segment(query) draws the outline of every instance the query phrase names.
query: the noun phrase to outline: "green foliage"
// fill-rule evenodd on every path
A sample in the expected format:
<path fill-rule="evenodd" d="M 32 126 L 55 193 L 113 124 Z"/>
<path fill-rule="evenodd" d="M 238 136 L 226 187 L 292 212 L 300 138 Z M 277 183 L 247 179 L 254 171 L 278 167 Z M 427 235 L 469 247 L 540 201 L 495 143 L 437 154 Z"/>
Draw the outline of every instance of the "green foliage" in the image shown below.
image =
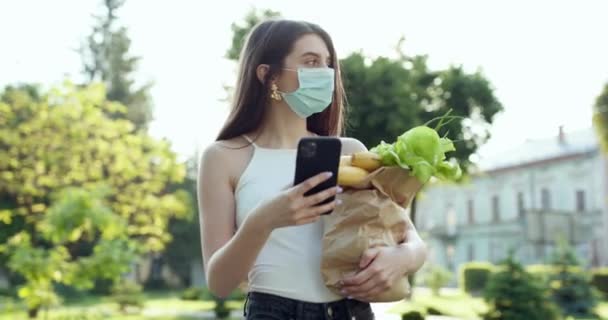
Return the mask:
<path fill-rule="evenodd" d="M 460 277 L 459 282 L 462 289 L 464 291 L 471 294 L 476 294 L 480 293 L 484 290 L 489 279 L 491 275 L 494 270 L 494 266 L 490 263 L 486 262 L 468 262 L 470 263 L 465 263 L 460 266 Z"/>
<path fill-rule="evenodd" d="M 241 52 L 248 34 L 257 24 L 268 19 L 277 18 L 281 16 L 279 12 L 273 11 L 268 9 L 264 10 L 251 9 L 246 15 L 242 24 L 232 23 L 231 27 L 233 36 L 232 37 L 232 46 L 227 50 L 226 55 L 227 58 L 235 61 L 239 60 Z"/>
<path fill-rule="evenodd" d="M 227 297 L 223 299 L 216 297 L 205 287 L 191 287 L 184 290 L 180 295 L 181 299 L 186 300 L 202 300 L 211 301 L 209 300 L 218 301 L 222 300 L 225 301 L 244 301 L 246 298 L 246 293 L 239 289 L 237 289 L 234 291 Z"/>
<path fill-rule="evenodd" d="M 449 283 L 453 276 L 453 274 L 446 269 L 438 265 L 433 266 L 425 273 L 424 280 L 428 287 L 431 288 L 433 295 L 438 296 L 440 292 L 440 289 Z"/>
<path fill-rule="evenodd" d="M 90 292 L 97 295 L 102 295 L 106 296 L 111 294 L 111 290 L 113 285 L 114 285 L 114 281 L 110 279 L 98 278 L 94 280 L 94 285 Z"/>
<path fill-rule="evenodd" d="M 525 267 L 526 271 L 528 272 L 544 283 L 548 283 L 551 276 L 557 273 L 558 272 L 556 268 L 554 266 L 550 265 L 538 264 L 534 264 L 536 265 L 529 265 Z"/>
<path fill-rule="evenodd" d="M 604 295 L 605 299 L 608 299 L 608 267 L 603 267 L 605 268 L 600 268 L 593 270 L 592 271 L 592 275 L 591 282 L 594 287 L 600 292 Z"/>
<path fill-rule="evenodd" d="M 383 140 L 388 141 L 393 137 L 398 136 L 408 128 L 416 127 L 444 114 L 449 110 L 453 110 L 453 116 L 464 117 L 463 121 L 452 121 L 444 126 L 442 135 L 448 134 L 449 138 L 458 142 L 456 150 L 451 156 L 461 161 L 463 169 L 467 169 L 470 162 L 468 157 L 489 138 L 489 126 L 495 114 L 502 110 L 502 106 L 493 94 L 493 90 L 487 79 L 479 72 L 472 74 L 465 73 L 462 67 L 451 67 L 445 70 L 429 70 L 425 56 L 408 56 L 399 50 L 400 57 L 395 59 L 384 57 L 369 59 L 361 53 L 353 53 L 341 61 L 344 72 L 345 87 L 349 103 L 348 135 L 357 138 L 367 145 L 376 145 Z"/>
<path fill-rule="evenodd" d="M 427 307 L 426 311 L 427 315 L 433 315 L 440 316 L 444 315 L 441 311 L 433 307 Z"/>
<path fill-rule="evenodd" d="M 551 277 L 555 276 L 561 271 L 558 267 L 554 265 L 544 265 L 539 264 L 535 265 L 529 265 L 525 267 L 527 271 L 545 283 L 549 283 Z M 577 266 L 568 266 L 568 271 L 573 273 L 582 274 L 585 272 L 581 267 Z"/>
<path fill-rule="evenodd" d="M 128 312 L 130 308 L 134 308 L 139 310 L 143 308 L 144 304 L 144 298 L 142 294 L 142 287 L 134 282 L 125 280 L 119 282 L 113 287 L 112 292 L 112 300 L 117 303 L 120 311 L 124 313 Z"/>
<path fill-rule="evenodd" d="M 422 312 L 411 310 L 413 311 L 409 311 L 402 314 L 401 319 L 404 320 L 424 320 L 425 318 Z"/>
<path fill-rule="evenodd" d="M 133 126 L 129 121 L 109 119 L 103 110 L 125 111 L 124 106 L 107 100 L 103 86 L 98 84 L 80 88 L 68 83 L 45 92 L 31 95 L 28 90 L 9 88 L 0 94 L 0 144 L 4 146 L 0 151 L 0 192 L 12 207 L 1 210 L 2 223 L 6 224 L 23 219 L 21 230 L 32 232 L 42 229 L 37 225 L 50 222 L 51 217 L 45 218 L 54 192 L 70 187 L 80 187 L 87 191 L 99 190 L 104 185 L 110 210 L 118 215 L 126 224 L 126 233 L 135 239 L 148 251 L 161 249 L 170 238 L 166 230 L 168 219 L 187 212 L 182 199 L 174 192 L 166 192 L 168 184 L 182 181 L 186 169 L 180 164 L 166 142 L 156 140 L 146 134 L 133 132 Z M 92 238 L 86 223 L 71 234 L 57 234 L 59 238 L 76 237 L 80 233 L 88 234 L 85 239 Z M 123 230 L 113 229 L 112 223 L 106 221 L 107 228 L 103 228 L 102 239 Z M 106 219 L 107 215 L 102 212 L 95 212 L 96 219 Z M 93 247 L 82 245 L 80 249 L 86 253 Z M 77 209 L 73 214 L 78 215 Z"/>
<path fill-rule="evenodd" d="M 0 190 L 3 206 L 0 210 L 1 237 L 5 239 L 0 247 L 0 253 L 11 270 L 23 277 L 24 283 L 19 294 L 33 309 L 57 302 L 52 283 L 59 283 L 81 289 L 91 288 L 96 278 L 114 279 L 128 270 L 136 255 L 142 252 L 161 250 L 170 237 L 167 231 L 168 220 L 187 212 L 184 199 L 179 192 L 168 192 L 167 185 L 182 181 L 185 171 L 166 142 L 160 142 L 141 132 L 134 132 L 132 124 L 126 120 L 108 118 L 106 112 L 123 112 L 124 106 L 107 100 L 103 85 L 77 87 L 67 82 L 63 85 L 44 92 L 35 92 L 31 87 L 9 88 L 0 93 L 0 158 Z"/>
<path fill-rule="evenodd" d="M 198 300 L 202 299 L 204 293 L 204 289 L 199 287 L 191 287 L 186 289 L 181 293 L 180 298 L 183 300 Z"/>
<path fill-rule="evenodd" d="M 14 289 L 12 288 L 0 288 L 0 297 L 4 296 L 5 297 L 11 297 L 15 295 Z"/>
<path fill-rule="evenodd" d="M 29 310 L 36 310 L 42 307 L 46 307 L 59 303 L 54 284 L 68 285 L 78 289 L 87 289 L 92 287 L 94 278 L 115 279 L 128 270 L 130 264 L 135 257 L 135 246 L 122 233 L 115 231 L 121 229 L 120 219 L 103 202 L 104 193 L 91 192 L 75 188 L 68 188 L 54 196 L 54 203 L 36 226 L 39 232 L 32 234 L 40 236 L 46 246 L 34 246 L 31 235 L 26 232 L 19 233 L 11 238 L 5 248 L 10 254 L 8 267 L 14 272 L 21 274 L 27 282 L 19 289 L 18 294 L 26 303 Z M 91 254 L 84 257 L 73 257 L 69 251 L 85 237 L 99 237 L 94 246 Z"/>
<path fill-rule="evenodd" d="M 456 180 L 460 178 L 461 174 L 460 166 L 455 162 L 446 161 L 446 152 L 456 151 L 453 143 L 450 139 L 440 137 L 437 131 L 444 125 L 444 121 L 449 118 L 449 113 L 441 117 L 439 123 L 436 128 L 431 128 L 425 125 L 412 128 L 399 136 L 393 144 L 388 144 L 383 141 L 377 146 L 370 150 L 378 154 L 383 164 L 387 166 L 399 166 L 405 169 L 409 169 L 416 178 L 423 184 L 424 184 L 434 176 L 444 180 Z"/>
<path fill-rule="evenodd" d="M 594 312 L 597 302 L 597 297 L 593 291 L 590 281 L 586 275 L 576 271 L 572 268 L 578 266 L 578 261 L 572 248 L 566 242 L 562 241 L 555 252 L 552 263 L 557 272 L 550 275 L 549 280 L 550 289 L 553 301 L 560 307 L 564 315 L 578 317 L 597 317 Z"/>
<path fill-rule="evenodd" d="M 169 289 L 169 287 L 166 281 L 162 278 L 156 278 L 150 277 L 145 281 L 144 286 L 144 290 L 148 292 L 149 291 L 163 291 Z"/>
<path fill-rule="evenodd" d="M 499 270 L 491 275 L 484 292 L 484 298 L 490 306 L 490 310 L 483 315 L 484 319 L 499 320 L 523 319 L 536 320 L 546 320 L 559 319 L 559 313 L 557 308 L 550 299 L 547 288 L 536 278 L 525 270 L 510 254 L 508 258 L 501 263 Z"/>
<path fill-rule="evenodd" d="M 114 213 L 110 209 L 103 201 L 109 193 L 107 188 L 101 188 L 90 191 L 78 188 L 65 188 L 50 198 L 53 204 L 41 219 L 37 226 L 40 234 L 53 243 L 59 243 L 57 244 L 75 242 L 82 239 L 89 241 L 94 241 L 98 236 L 105 240 L 114 239 L 125 233 L 126 225 L 124 219 Z M 100 234 L 96 234 L 98 230 Z"/>
<path fill-rule="evenodd" d="M 140 59 L 129 54 L 131 42 L 125 27 L 118 25 L 118 12 L 126 0 L 102 0 L 103 14 L 95 16 L 96 23 L 92 31 L 80 48 L 80 52 L 82 57 L 83 71 L 89 83 L 98 81 L 104 83 L 108 89 L 108 100 L 119 102 L 127 106 L 127 113 L 108 112 L 112 118 L 122 118 L 130 120 L 137 129 L 147 129 L 148 124 L 152 119 L 152 104 L 149 92 L 152 84 L 148 83 L 136 89 L 135 85 L 134 72 Z"/>
<path fill-rule="evenodd" d="M 183 218 L 173 218 L 169 223 L 169 232 L 172 238 L 163 255 L 168 264 L 173 272 L 175 272 L 186 286 L 191 285 L 191 269 L 193 261 L 200 261 L 202 265 L 202 254 L 200 238 L 200 228 L 198 212 L 196 200 L 197 158 L 193 156 L 187 160 L 186 165 L 187 173 L 182 183 L 171 185 L 171 189 L 180 190 L 180 196 L 183 202 L 188 209 Z"/>
<path fill-rule="evenodd" d="M 240 301 L 245 300 L 247 294 L 240 289 L 235 289 L 227 298 L 227 300 L 236 301 Z"/>
<path fill-rule="evenodd" d="M 218 319 L 227 319 L 229 316 L 231 311 L 226 304 L 226 299 L 224 299 L 216 298 L 215 301 L 216 305 L 214 309 L 215 314 Z"/>
<path fill-rule="evenodd" d="M 600 143 L 602 146 L 604 151 L 608 153 L 608 83 L 604 86 L 603 90 L 597 98 L 594 106 L 593 123 L 598 135 Z"/>

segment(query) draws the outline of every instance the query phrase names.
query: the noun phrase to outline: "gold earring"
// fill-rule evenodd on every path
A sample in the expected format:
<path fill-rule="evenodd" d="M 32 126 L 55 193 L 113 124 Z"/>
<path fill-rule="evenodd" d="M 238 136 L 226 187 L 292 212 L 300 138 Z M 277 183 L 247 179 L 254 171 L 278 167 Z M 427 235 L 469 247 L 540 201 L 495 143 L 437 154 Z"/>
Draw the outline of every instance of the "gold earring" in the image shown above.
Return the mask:
<path fill-rule="evenodd" d="M 282 99 L 281 95 L 279 94 L 277 85 L 274 83 L 272 83 L 271 88 L 271 98 L 277 101 L 281 101 Z"/>

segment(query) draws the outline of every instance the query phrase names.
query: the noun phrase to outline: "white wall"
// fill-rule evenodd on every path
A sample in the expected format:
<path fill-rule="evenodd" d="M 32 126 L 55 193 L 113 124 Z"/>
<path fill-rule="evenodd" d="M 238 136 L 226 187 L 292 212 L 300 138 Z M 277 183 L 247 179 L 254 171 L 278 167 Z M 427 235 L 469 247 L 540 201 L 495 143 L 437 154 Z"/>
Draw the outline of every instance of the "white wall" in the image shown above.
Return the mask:
<path fill-rule="evenodd" d="M 489 260 L 493 257 L 502 258 L 510 246 L 518 248 L 518 256 L 526 261 L 537 260 L 537 251 L 526 244 L 519 224 L 515 224 L 518 215 L 517 204 L 517 193 L 523 192 L 525 209 L 541 209 L 541 190 L 546 187 L 550 192 L 552 210 L 567 211 L 574 215 L 581 214 L 576 211 L 576 190 L 584 190 L 586 211 L 604 211 L 604 227 L 598 225 L 595 230 L 596 238 L 601 238 L 603 255 L 606 256 L 608 237 L 608 172 L 605 159 L 597 152 L 592 154 L 569 160 L 550 162 L 541 166 L 527 167 L 477 176 L 468 184 L 461 185 L 435 184 L 424 189 L 418 204 L 418 229 L 429 230 L 434 226 L 446 226 L 448 218 L 448 208 L 452 207 L 456 215 L 459 236 L 455 244 L 455 255 L 456 263 L 465 262 L 468 257 L 468 247 L 471 243 L 474 248 L 474 259 L 479 260 Z M 428 243 L 432 248 L 435 260 L 445 262 L 445 248 L 436 240 Z M 500 223 L 492 222 L 492 198 L 495 194 L 499 197 Z M 468 220 L 467 202 L 470 198 L 474 203 L 474 226 L 469 225 Z M 582 245 L 580 252 L 590 256 L 590 244 Z M 603 264 L 608 264 L 607 257 L 602 257 Z"/>

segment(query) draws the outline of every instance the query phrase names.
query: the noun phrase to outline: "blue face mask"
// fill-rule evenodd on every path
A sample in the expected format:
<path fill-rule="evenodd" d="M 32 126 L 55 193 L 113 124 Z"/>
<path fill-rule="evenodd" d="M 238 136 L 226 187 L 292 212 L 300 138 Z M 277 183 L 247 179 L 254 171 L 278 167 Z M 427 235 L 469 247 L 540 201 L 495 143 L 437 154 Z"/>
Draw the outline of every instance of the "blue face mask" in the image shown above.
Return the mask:
<path fill-rule="evenodd" d="M 302 118 L 306 118 L 316 113 L 321 112 L 327 108 L 332 101 L 334 86 L 334 69 L 330 68 L 298 68 L 297 71 L 299 83 L 299 88 L 291 93 L 280 92 L 287 103 L 296 114 Z M 286 69 L 293 71 L 293 69 Z"/>

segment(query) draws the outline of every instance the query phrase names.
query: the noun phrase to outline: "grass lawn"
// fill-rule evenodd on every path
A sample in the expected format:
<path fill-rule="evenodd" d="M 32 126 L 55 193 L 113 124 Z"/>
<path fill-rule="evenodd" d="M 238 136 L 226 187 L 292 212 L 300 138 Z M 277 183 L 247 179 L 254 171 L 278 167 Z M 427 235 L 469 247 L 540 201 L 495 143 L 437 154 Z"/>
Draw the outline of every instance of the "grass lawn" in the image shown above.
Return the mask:
<path fill-rule="evenodd" d="M 604 319 L 608 319 L 608 301 L 601 302 L 597 309 L 599 315 Z"/>
<path fill-rule="evenodd" d="M 428 307 L 432 307 L 446 315 L 452 316 L 464 319 L 480 319 L 479 314 L 487 311 L 488 307 L 482 298 L 473 297 L 460 291 L 453 291 L 445 293 L 438 297 L 432 296 L 429 290 L 416 288 L 413 300 L 396 304 L 389 312 L 399 314 L 412 310 L 425 311 Z M 604 301 L 599 304 L 597 310 L 602 319 L 608 320 L 608 301 Z"/>
<path fill-rule="evenodd" d="M 156 293 L 145 293 L 144 306 L 141 311 L 133 314 L 124 315 L 119 312 L 116 304 L 109 297 L 87 296 L 74 300 L 66 300 L 63 305 L 52 308 L 48 311 L 48 317 L 45 317 L 45 311 L 41 310 L 37 319 L 50 320 L 99 320 L 103 319 L 132 320 L 154 319 L 159 320 L 180 320 L 207 319 L 202 315 L 211 313 L 216 304 L 212 301 L 192 301 L 180 300 L 178 292 L 158 292 Z M 17 301 L 0 296 L 0 320 L 9 320 L 28 319 L 24 305 Z M 237 310 L 242 309 L 243 302 L 228 302 L 228 307 Z"/>

